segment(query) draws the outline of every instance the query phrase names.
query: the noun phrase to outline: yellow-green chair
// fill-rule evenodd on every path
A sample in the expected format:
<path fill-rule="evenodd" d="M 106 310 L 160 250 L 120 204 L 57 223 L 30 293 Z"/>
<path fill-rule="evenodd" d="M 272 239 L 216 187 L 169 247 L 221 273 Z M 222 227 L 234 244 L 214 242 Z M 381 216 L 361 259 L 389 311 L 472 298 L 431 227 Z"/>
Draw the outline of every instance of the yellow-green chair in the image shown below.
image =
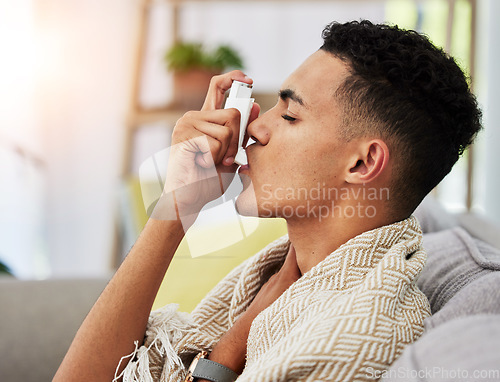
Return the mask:
<path fill-rule="evenodd" d="M 178 303 L 180 311 L 190 312 L 213 287 L 236 266 L 262 249 L 272 241 L 286 234 L 286 225 L 283 219 L 271 219 L 245 218 L 238 221 L 219 223 L 197 230 L 194 235 L 189 230 L 188 235 L 181 243 L 171 263 L 160 288 L 153 306 L 153 310 L 159 308 L 169 303 Z M 133 210 L 132 214 L 137 229 L 141 230 L 148 218 L 142 199 L 141 188 L 139 182 L 135 177 L 126 181 L 129 198 L 128 206 Z M 195 248 L 200 246 L 211 245 L 217 249 L 201 256 Z M 221 241 L 226 237 L 233 238 L 232 242 L 226 244 Z"/>

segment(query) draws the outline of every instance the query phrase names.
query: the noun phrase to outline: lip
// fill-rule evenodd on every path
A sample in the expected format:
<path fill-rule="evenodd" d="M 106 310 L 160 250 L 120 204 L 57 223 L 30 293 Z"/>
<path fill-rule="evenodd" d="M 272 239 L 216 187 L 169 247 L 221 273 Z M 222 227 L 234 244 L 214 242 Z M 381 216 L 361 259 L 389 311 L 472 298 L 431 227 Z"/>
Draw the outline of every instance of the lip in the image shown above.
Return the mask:
<path fill-rule="evenodd" d="M 250 167 L 248 164 L 244 164 L 246 165 L 241 165 L 238 170 L 238 173 L 241 173 L 248 172 L 248 171 Z"/>

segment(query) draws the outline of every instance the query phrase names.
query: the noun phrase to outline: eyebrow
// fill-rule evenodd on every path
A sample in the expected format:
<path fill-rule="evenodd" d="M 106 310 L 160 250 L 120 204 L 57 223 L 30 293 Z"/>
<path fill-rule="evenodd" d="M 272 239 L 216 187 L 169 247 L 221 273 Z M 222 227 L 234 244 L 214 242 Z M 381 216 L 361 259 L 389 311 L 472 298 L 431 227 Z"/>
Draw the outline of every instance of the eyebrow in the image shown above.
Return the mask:
<path fill-rule="evenodd" d="M 289 99 L 300 104 L 300 105 L 306 107 L 307 109 L 307 106 L 303 100 L 294 90 L 290 89 L 284 89 L 279 91 L 279 96 L 283 101 L 287 101 Z"/>

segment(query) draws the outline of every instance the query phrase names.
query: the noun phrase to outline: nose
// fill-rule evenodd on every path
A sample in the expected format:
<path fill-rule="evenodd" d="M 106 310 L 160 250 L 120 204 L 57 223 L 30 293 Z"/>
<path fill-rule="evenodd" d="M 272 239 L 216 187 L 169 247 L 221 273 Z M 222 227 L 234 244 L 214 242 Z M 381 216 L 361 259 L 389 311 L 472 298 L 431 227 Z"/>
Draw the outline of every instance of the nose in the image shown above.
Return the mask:
<path fill-rule="evenodd" d="M 254 139 L 257 142 L 262 145 L 267 145 L 270 139 L 271 133 L 269 127 L 268 121 L 271 109 L 250 123 L 247 128 L 247 132 L 250 138 Z"/>

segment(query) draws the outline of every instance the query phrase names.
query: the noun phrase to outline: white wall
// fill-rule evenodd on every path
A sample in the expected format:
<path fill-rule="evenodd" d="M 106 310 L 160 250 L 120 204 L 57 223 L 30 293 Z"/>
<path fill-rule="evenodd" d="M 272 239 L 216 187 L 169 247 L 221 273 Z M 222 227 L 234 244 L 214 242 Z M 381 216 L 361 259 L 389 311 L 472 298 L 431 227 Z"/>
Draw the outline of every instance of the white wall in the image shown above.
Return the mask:
<path fill-rule="evenodd" d="M 188 2 L 181 8 L 180 19 L 180 36 L 187 41 L 202 41 L 207 47 L 223 43 L 229 44 L 240 52 L 245 62 L 245 72 L 253 77 L 255 92 L 277 92 L 281 84 L 289 74 L 322 44 L 321 32 L 324 26 L 335 20 L 341 22 L 356 19 L 367 18 L 375 22 L 383 22 L 385 15 L 384 1 L 365 0 L 353 2 L 343 1 L 263 2 L 239 1 L 227 2 Z M 169 79 L 162 64 L 162 59 L 169 42 L 169 28 L 165 29 L 165 23 L 169 22 L 171 16 L 168 5 L 159 1 L 154 8 L 151 20 L 151 40 L 147 53 L 145 79 L 142 96 L 143 103 L 148 106 L 157 106 L 169 99 Z"/>
<path fill-rule="evenodd" d="M 2 114 L 15 117 L 18 128 L 0 130 L 15 136 L 20 132 L 23 142 L 39 153 L 45 164 L 45 183 L 39 187 L 46 190 L 45 236 L 53 276 L 87 276 L 107 273 L 110 269 L 114 221 L 118 199 L 119 174 L 125 120 L 129 98 L 134 49 L 138 0 L 19 0 L 15 2 L 0 0 L 1 10 L 17 8 L 11 4 L 34 4 L 37 36 L 35 40 L 40 50 L 35 60 L 17 55 L 11 66 L 27 65 L 23 72 L 30 75 L 30 68 L 36 67 L 37 89 L 30 88 L 30 77 L 10 78 L 2 68 L 1 80 L 8 81 L 13 91 L 2 92 Z M 182 17 L 182 35 L 191 38 L 203 38 L 209 42 L 228 42 L 240 47 L 247 62 L 247 72 L 253 76 L 260 90 L 276 90 L 281 82 L 305 57 L 319 46 L 322 26 L 334 19 L 340 20 L 369 18 L 375 21 L 384 21 L 384 7 L 373 1 L 329 4 L 305 1 L 302 5 L 295 3 L 277 5 L 263 2 L 238 4 L 218 3 L 215 8 L 200 3 L 188 6 Z M 479 23 L 486 31 L 482 38 L 485 47 L 479 53 L 485 55 L 484 67 L 478 66 L 478 70 L 487 73 L 487 90 L 482 100 L 485 105 L 489 155 L 486 161 L 488 169 L 487 190 L 483 193 L 486 212 L 496 219 L 500 214 L 500 203 L 495 191 L 500 188 L 495 142 L 500 142 L 498 125 L 500 108 L 495 107 L 500 95 L 500 75 L 496 69 L 500 56 L 499 26 L 493 18 L 500 13 L 498 0 L 480 0 L 480 4 L 486 4 L 488 23 Z M 165 8 L 154 15 L 154 37 L 148 46 L 146 75 L 142 96 L 146 105 L 162 105 L 169 97 L 169 78 L 165 73 L 161 61 L 169 40 L 169 12 Z M 34 241 L 33 236 L 16 236 L 15 240 Z M 12 121 L 3 116 L 0 125 L 12 125 Z M 31 204 L 19 202 L 29 212 Z M 0 30 L 7 37 L 11 31 Z M 41 218 L 37 212 L 31 220 Z M 239 22 L 240 15 L 246 23 Z M 150 150 L 158 150 L 152 144 Z M 1 42 L 11 41 L 6 37 Z"/>
<path fill-rule="evenodd" d="M 43 155 L 40 139 L 41 135 L 36 115 L 35 61 L 36 53 L 33 0 L 16 1 L 0 0 L 0 49 L 1 53 L 0 68 L 0 260 L 7 264 L 20 278 L 44 277 L 47 273 L 46 254 L 43 231 L 44 174 Z"/>
<path fill-rule="evenodd" d="M 48 194 L 47 201 L 47 226 L 48 250 L 54 276 L 83 276 L 107 273 L 110 267 L 110 257 L 113 241 L 113 222 L 117 200 L 117 192 L 124 126 L 129 97 L 131 78 L 136 16 L 134 12 L 137 1 L 103 0 L 48 0 L 36 3 L 41 42 L 46 49 L 40 63 L 42 69 L 39 96 L 44 149 L 46 154 Z"/>
<path fill-rule="evenodd" d="M 500 224 L 500 160 L 498 154 L 500 139 L 500 35 L 500 25 L 497 20 L 500 13 L 500 2 L 496 0 L 481 0 L 480 5 L 482 19 L 479 38 L 480 52 L 479 70 L 481 74 L 480 91 L 484 109 L 484 126 L 482 151 L 478 155 L 483 155 L 484 159 L 482 172 L 478 181 L 484 181 L 483 199 L 481 203 L 485 214 L 494 221 Z"/>

